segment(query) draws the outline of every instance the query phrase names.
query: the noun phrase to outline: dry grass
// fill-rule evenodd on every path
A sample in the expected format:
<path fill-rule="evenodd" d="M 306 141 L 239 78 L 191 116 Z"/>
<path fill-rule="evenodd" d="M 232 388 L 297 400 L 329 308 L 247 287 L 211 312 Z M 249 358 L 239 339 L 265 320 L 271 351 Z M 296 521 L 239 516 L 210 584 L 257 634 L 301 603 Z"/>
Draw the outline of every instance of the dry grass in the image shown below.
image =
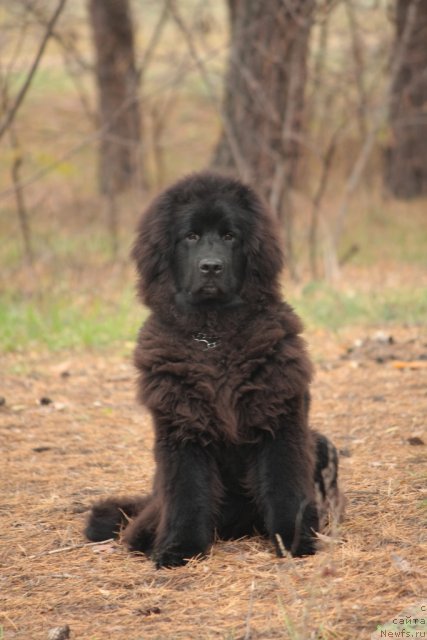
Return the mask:
<path fill-rule="evenodd" d="M 342 480 L 348 499 L 346 518 L 335 543 L 327 545 L 313 558 L 276 560 L 268 541 L 256 539 L 216 543 L 205 561 L 193 561 L 184 568 L 157 571 L 148 559 L 132 556 L 116 543 L 81 547 L 85 510 L 93 498 L 114 492 L 147 490 L 153 469 L 151 429 L 148 416 L 134 402 L 133 370 L 123 357 L 115 354 L 70 353 L 63 356 L 35 353 L 4 358 L 1 392 L 7 402 L 0 410 L 1 435 L 3 454 L 1 471 L 3 488 L 0 605 L 5 638 L 46 638 L 50 628 L 69 623 L 72 638 L 100 640 L 109 637 L 129 640 L 180 639 L 345 639 L 369 638 L 376 626 L 423 597 L 422 543 L 425 536 L 422 521 L 422 475 L 426 446 L 409 444 L 408 437 L 421 436 L 427 413 L 427 368 L 396 367 L 393 360 L 376 363 L 375 344 L 362 345 L 345 358 L 341 357 L 360 331 L 340 340 L 321 333 L 308 336 L 316 359 L 320 363 L 314 388 L 313 425 L 330 435 L 344 452 L 341 460 Z M 427 336 L 418 330 L 393 330 L 396 344 L 377 349 L 398 349 L 399 360 L 426 362 L 419 357 L 427 353 Z M 51 398 L 52 404 L 39 405 L 41 397 Z"/>

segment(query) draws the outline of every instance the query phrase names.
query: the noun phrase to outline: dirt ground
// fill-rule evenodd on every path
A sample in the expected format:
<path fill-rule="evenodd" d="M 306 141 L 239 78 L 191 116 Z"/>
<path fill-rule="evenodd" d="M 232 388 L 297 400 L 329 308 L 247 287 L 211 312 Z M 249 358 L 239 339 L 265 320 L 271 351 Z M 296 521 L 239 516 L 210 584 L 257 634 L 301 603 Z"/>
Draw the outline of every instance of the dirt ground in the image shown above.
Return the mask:
<path fill-rule="evenodd" d="M 156 570 L 150 560 L 131 555 L 118 543 L 87 545 L 81 533 L 90 501 L 111 493 L 147 491 L 153 473 L 151 420 L 134 399 L 134 374 L 130 357 L 117 352 L 29 353 L 4 356 L 0 376 L 0 414 L 2 503 L 1 507 L 0 639 L 47 639 L 53 628 L 69 625 L 71 638 L 86 640 L 223 639 L 331 639 L 350 640 L 370 638 L 375 629 L 411 605 L 426 601 L 426 522 L 425 482 L 427 402 L 427 334 L 425 329 L 395 327 L 384 334 L 358 329 L 337 337 L 322 332 L 306 335 L 318 370 L 313 387 L 312 425 L 331 436 L 341 451 L 341 479 L 347 498 L 346 518 L 336 536 L 321 542 L 322 548 L 316 556 L 298 560 L 274 558 L 270 542 L 258 538 L 216 543 L 207 558 L 173 570 Z"/>

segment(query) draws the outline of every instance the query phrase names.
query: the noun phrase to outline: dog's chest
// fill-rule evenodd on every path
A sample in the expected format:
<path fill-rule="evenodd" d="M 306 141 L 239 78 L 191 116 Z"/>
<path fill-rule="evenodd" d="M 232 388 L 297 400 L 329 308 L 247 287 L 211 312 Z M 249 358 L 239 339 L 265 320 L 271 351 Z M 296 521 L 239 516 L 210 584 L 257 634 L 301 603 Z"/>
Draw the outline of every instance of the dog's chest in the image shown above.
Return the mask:
<path fill-rule="evenodd" d="M 270 384 L 270 379 L 279 366 L 279 342 L 276 335 L 269 337 L 265 333 L 260 335 L 258 339 L 246 340 L 241 336 L 226 340 L 215 335 L 201 332 L 184 341 L 165 335 L 162 340 L 152 332 L 143 336 L 136 353 L 135 363 L 143 374 L 142 384 L 149 390 L 167 389 L 176 397 L 179 396 L 188 400 L 203 403 L 215 410 L 222 406 L 236 409 L 240 396 L 250 392 L 261 391 Z"/>
<path fill-rule="evenodd" d="M 209 441 L 217 439 L 239 442 L 256 438 L 260 429 L 270 428 L 284 411 L 287 400 L 304 392 L 309 382 L 310 371 L 303 348 L 296 336 L 288 335 L 278 323 L 264 323 L 256 332 L 253 326 L 242 327 L 242 333 L 216 340 L 214 335 L 183 336 L 156 331 L 156 327 L 148 325 L 141 334 L 134 360 L 140 372 L 140 397 L 156 417 L 157 421 L 181 437 L 200 438 Z"/>

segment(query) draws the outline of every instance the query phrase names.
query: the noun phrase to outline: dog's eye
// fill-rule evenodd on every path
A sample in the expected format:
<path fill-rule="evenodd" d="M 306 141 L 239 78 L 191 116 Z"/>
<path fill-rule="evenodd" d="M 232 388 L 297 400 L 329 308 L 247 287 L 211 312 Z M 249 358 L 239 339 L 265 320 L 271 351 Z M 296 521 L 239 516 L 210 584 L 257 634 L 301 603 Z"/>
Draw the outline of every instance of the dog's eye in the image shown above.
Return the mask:
<path fill-rule="evenodd" d="M 189 232 L 191 233 L 187 234 L 186 239 L 192 242 L 195 242 L 199 240 L 200 239 L 199 235 L 193 232 Z"/>
<path fill-rule="evenodd" d="M 223 240 L 226 241 L 231 241 L 235 238 L 234 237 L 232 233 L 227 233 L 223 235 Z"/>

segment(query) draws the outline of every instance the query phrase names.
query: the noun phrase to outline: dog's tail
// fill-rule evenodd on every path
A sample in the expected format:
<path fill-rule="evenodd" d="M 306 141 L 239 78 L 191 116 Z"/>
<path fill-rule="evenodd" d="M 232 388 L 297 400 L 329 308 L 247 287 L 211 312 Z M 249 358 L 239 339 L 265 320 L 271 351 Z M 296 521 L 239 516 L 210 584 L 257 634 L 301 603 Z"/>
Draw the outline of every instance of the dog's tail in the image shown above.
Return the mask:
<path fill-rule="evenodd" d="M 90 541 L 97 542 L 119 537 L 121 530 L 125 528 L 131 519 L 136 517 L 145 507 L 152 498 L 148 495 L 146 496 L 126 496 L 109 498 L 98 502 L 93 505 L 89 515 L 84 533 Z"/>
<path fill-rule="evenodd" d="M 320 521 L 320 532 L 334 523 L 340 522 L 343 518 L 345 505 L 345 499 L 338 485 L 338 474 L 339 462 L 337 449 L 329 439 L 324 435 L 314 431 L 316 446 L 316 451 L 315 484 L 318 510 Z"/>

